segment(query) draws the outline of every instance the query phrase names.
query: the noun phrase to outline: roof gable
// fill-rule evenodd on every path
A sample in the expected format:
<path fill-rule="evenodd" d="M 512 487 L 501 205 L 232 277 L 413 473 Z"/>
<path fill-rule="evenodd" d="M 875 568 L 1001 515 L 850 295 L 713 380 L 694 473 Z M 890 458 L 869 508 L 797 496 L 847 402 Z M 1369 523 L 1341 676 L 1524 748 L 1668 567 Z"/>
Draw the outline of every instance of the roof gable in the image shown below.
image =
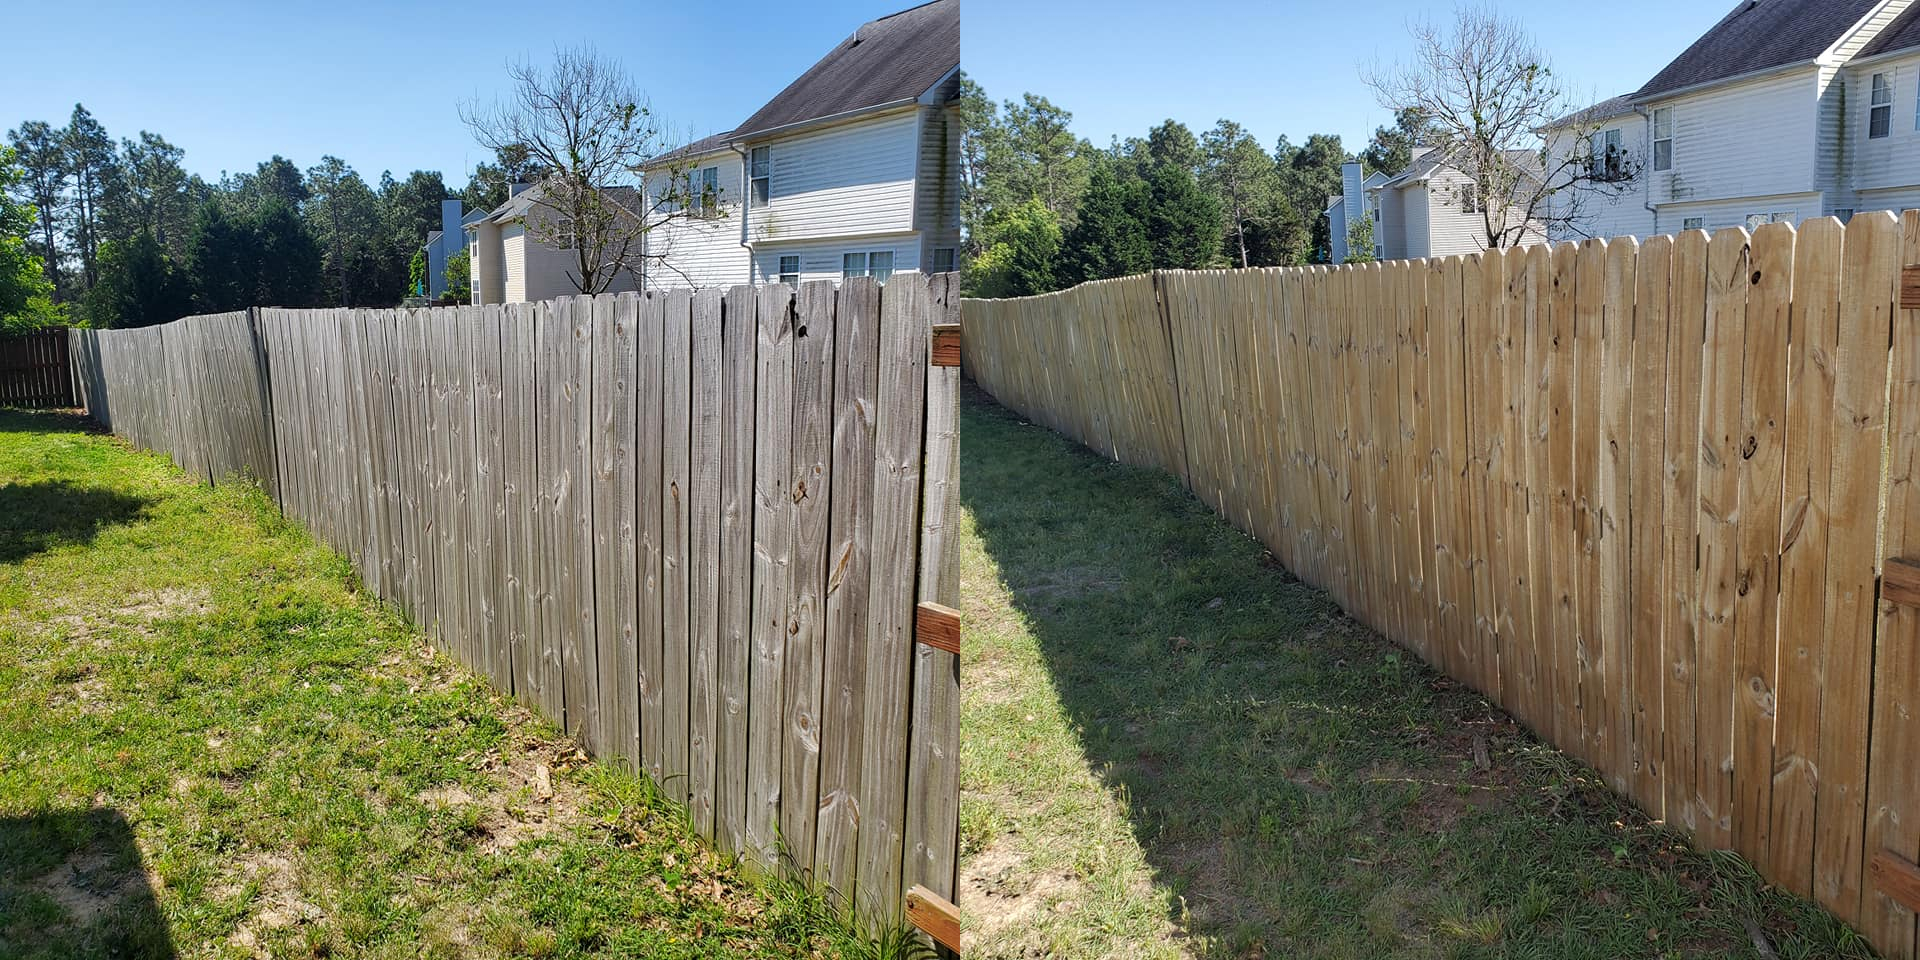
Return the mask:
<path fill-rule="evenodd" d="M 960 0 L 935 0 L 929 3 L 864 24 L 736 129 L 733 137 L 740 139 L 789 125 L 919 98 L 960 65 Z"/>
<path fill-rule="evenodd" d="M 1914 5 L 1909 8 L 1864 46 L 1856 56 L 1861 59 L 1912 48 L 1920 48 L 1920 5 Z"/>
<path fill-rule="evenodd" d="M 1883 0 L 1740 0 L 1733 10 L 1633 95 L 1637 99 L 1816 59 L 1873 10 Z"/>

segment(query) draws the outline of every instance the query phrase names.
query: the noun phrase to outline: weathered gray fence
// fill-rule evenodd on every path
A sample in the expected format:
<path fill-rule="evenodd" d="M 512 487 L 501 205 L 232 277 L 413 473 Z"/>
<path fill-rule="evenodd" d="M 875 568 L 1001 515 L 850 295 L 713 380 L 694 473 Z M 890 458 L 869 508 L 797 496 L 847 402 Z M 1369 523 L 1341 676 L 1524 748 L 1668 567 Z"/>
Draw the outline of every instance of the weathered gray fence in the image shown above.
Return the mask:
<path fill-rule="evenodd" d="M 811 878 L 869 919 L 896 920 L 911 885 L 954 897 L 958 824 L 958 661 L 947 648 L 916 641 L 917 620 L 947 626 L 958 591 L 949 529 L 957 507 L 958 367 L 932 363 L 933 326 L 958 320 L 958 278 L 900 275 L 883 288 L 868 280 L 563 299 L 541 303 L 409 310 L 281 310 L 198 317 L 146 330 L 73 333 L 86 406 L 117 432 L 207 477 L 259 476 L 286 511 L 350 557 L 371 590 L 399 606 L 440 646 L 559 723 L 595 752 L 645 770 L 722 849 Z"/>

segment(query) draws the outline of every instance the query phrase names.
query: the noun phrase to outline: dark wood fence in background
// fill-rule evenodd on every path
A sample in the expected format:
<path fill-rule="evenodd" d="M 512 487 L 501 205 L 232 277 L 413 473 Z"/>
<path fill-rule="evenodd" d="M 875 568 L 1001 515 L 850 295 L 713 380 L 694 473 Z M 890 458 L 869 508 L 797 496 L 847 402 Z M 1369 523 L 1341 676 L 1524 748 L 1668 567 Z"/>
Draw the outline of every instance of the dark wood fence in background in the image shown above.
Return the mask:
<path fill-rule="evenodd" d="M 66 328 L 54 328 L 16 336 L 0 336 L 0 406 L 39 407 L 70 407 L 76 404 L 73 374 L 69 360 L 69 337 Z"/>
<path fill-rule="evenodd" d="M 118 433 L 215 482 L 234 474 L 257 476 L 290 515 L 349 556 L 371 590 L 402 608 L 437 644 L 564 727 L 596 753 L 647 772 L 721 849 L 810 878 L 870 920 L 897 921 L 911 886 L 953 899 L 957 871 L 959 666 L 950 642 L 958 591 L 950 529 L 956 517 L 959 366 L 934 361 L 935 326 L 958 321 L 957 277 L 900 275 L 883 288 L 868 280 L 561 299 L 542 303 L 407 310 L 261 310 L 188 319 L 148 330 L 74 332 L 86 407 Z"/>

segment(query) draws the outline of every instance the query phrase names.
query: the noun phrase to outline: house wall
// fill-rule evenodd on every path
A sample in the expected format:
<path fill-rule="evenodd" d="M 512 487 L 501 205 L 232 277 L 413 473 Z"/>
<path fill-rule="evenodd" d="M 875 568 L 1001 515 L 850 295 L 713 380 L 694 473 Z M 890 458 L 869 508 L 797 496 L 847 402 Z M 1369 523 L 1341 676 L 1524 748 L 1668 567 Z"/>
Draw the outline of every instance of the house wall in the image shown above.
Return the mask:
<path fill-rule="evenodd" d="M 1728 227 L 1746 226 L 1748 216 L 1758 214 L 1770 217 L 1777 212 L 1794 214 L 1790 222 L 1796 223 L 1826 215 L 1824 195 L 1816 192 L 1762 197 L 1747 197 L 1713 202 L 1663 205 L 1660 209 L 1659 234 L 1676 234 L 1686 229 L 1686 219 L 1699 218 L 1702 222 L 1698 228 L 1712 231 Z"/>
<path fill-rule="evenodd" d="M 956 110 L 939 107 L 923 107 L 920 112 L 919 143 L 915 184 L 913 229 L 928 233 L 952 232 L 957 237 L 959 229 L 960 205 L 959 175 L 962 122 Z"/>
<path fill-rule="evenodd" d="M 1405 239 L 1406 258 L 1414 259 L 1425 258 L 1432 255 L 1431 223 L 1431 193 L 1426 182 L 1422 181 L 1405 187 L 1401 191 L 1405 220 L 1403 235 Z"/>
<path fill-rule="evenodd" d="M 471 282 L 475 304 L 496 304 L 505 302 L 504 271 L 504 246 L 499 225 L 482 222 L 475 225 L 473 246 L 470 252 Z"/>
<path fill-rule="evenodd" d="M 527 302 L 525 249 L 526 245 L 525 227 L 519 224 L 503 225 L 499 230 L 502 255 L 502 303 Z"/>
<path fill-rule="evenodd" d="M 659 289 L 724 287 L 748 282 L 749 258 L 741 243 L 742 198 L 747 192 L 742 158 L 729 150 L 691 162 L 697 170 L 715 166 L 718 170 L 720 216 L 712 219 L 675 218 L 650 230 L 646 238 L 652 287 Z M 655 171 L 644 187 L 654 196 L 668 187 L 666 172 Z"/>
<path fill-rule="evenodd" d="M 753 283 L 778 281 L 780 256 L 795 255 L 800 257 L 801 281 L 822 280 L 841 280 L 843 272 L 843 255 L 852 252 L 892 251 L 895 274 L 919 272 L 922 261 L 923 237 L 916 233 L 872 237 L 848 238 L 756 245 L 753 258 L 754 270 Z"/>
<path fill-rule="evenodd" d="M 1672 107 L 1674 127 L 1673 170 L 1664 172 L 1647 171 L 1649 194 L 1654 203 L 1694 203 L 1743 197 L 1802 193 L 1816 189 L 1816 152 L 1810 143 L 1813 112 L 1819 96 L 1817 70 L 1811 67 L 1673 98 L 1647 102 L 1647 108 Z"/>
<path fill-rule="evenodd" d="M 1408 258 L 1408 252 L 1403 191 L 1393 188 L 1385 188 L 1377 192 L 1377 203 L 1381 213 L 1376 239 L 1384 249 L 1383 259 L 1392 260 Z"/>
<path fill-rule="evenodd" d="M 1330 241 L 1329 262 L 1336 264 L 1345 262 L 1347 255 L 1347 229 L 1346 206 L 1344 202 L 1330 205 L 1326 213 L 1329 223 L 1329 237 Z"/>
<path fill-rule="evenodd" d="M 1846 126 L 1851 147 L 1852 188 L 1858 191 L 1879 191 L 1920 185 L 1920 130 L 1916 130 L 1920 104 L 1920 50 L 1846 70 L 1848 103 Z M 1879 139 L 1869 138 L 1871 79 L 1875 73 L 1887 74 L 1891 83 L 1892 104 L 1889 136 Z"/>
<path fill-rule="evenodd" d="M 914 230 L 915 178 L 921 154 L 921 108 L 912 107 L 873 118 L 768 141 L 771 173 L 768 205 L 752 211 L 749 231 L 756 244 L 828 237 L 857 236 Z"/>

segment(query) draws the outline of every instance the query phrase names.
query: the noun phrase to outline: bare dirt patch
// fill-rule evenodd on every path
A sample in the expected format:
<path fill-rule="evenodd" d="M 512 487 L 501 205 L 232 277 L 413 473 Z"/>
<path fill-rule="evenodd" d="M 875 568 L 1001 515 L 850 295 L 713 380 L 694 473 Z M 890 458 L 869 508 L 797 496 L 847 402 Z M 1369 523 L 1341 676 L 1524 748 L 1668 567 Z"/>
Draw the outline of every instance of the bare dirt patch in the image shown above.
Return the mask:
<path fill-rule="evenodd" d="M 110 855 L 94 850 L 83 850 L 38 880 L 34 886 L 62 908 L 75 926 L 84 927 L 142 890 L 141 876 L 136 872 L 114 866 Z"/>

